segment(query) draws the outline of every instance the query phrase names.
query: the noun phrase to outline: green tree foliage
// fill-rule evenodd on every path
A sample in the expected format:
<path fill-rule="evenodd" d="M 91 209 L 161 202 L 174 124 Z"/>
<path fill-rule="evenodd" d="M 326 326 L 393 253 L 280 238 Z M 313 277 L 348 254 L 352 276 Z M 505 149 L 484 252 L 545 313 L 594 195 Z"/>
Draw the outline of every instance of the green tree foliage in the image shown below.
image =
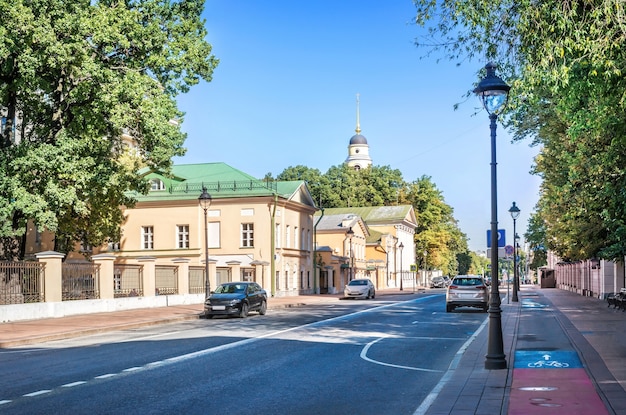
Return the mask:
<path fill-rule="evenodd" d="M 516 139 L 532 139 L 532 143 L 543 146 L 534 169 L 543 179 L 536 221 L 543 223 L 544 239 L 540 245 L 555 252 L 564 259 L 574 260 L 598 257 L 609 259 L 622 259 L 626 252 L 626 195 L 623 191 L 626 184 L 626 80 L 622 74 L 626 63 L 626 6 L 622 0 L 574 0 L 560 1 L 508 0 L 446 1 L 414 0 L 417 12 L 415 23 L 429 27 L 429 35 L 418 40 L 418 45 L 445 52 L 446 57 L 459 61 L 467 58 L 478 57 L 493 60 L 500 65 L 500 73 L 512 85 L 510 106 L 504 120 Z"/>
<path fill-rule="evenodd" d="M 207 33 L 200 15 L 204 7 L 201 0 L 162 1 L 158 0 L 113 1 L 57 0 L 38 2 L 19 0 L 0 0 L 0 108 L 6 121 L 0 133 L 0 232 L 4 248 L 15 246 L 11 241 L 23 236 L 27 220 L 33 220 L 38 229 L 56 232 L 57 250 L 78 241 L 95 246 L 118 237 L 119 226 L 123 219 L 119 206 L 134 204 L 127 191 L 147 191 L 146 183 L 135 174 L 139 167 L 147 166 L 168 170 L 172 157 L 184 154 L 183 144 L 185 137 L 174 120 L 182 120 L 183 114 L 177 109 L 175 97 L 203 79 L 209 81 L 218 62 L 211 54 L 211 45 L 204 40 Z M 131 137 L 137 148 L 129 149 L 123 138 Z"/>
<path fill-rule="evenodd" d="M 436 269 L 441 269 L 446 275 L 455 275 L 459 273 L 459 264 L 456 256 L 461 253 L 467 254 L 467 236 L 461 232 L 453 215 L 453 210 L 451 206 L 447 205 L 441 192 L 432 181 L 430 176 L 423 176 L 419 179 L 414 181 L 406 186 L 407 189 L 402 201 L 413 205 L 415 209 L 418 223 L 418 227 L 415 239 L 417 253 L 421 256 L 427 251 L 428 265 Z"/>

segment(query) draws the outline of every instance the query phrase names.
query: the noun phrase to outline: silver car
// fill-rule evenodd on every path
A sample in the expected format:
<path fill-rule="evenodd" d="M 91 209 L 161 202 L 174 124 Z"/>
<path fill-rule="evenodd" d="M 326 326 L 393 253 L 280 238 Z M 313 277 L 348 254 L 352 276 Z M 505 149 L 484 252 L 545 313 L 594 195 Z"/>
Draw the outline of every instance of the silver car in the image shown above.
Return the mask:
<path fill-rule="evenodd" d="M 447 288 L 446 295 L 446 312 L 452 312 L 457 307 L 475 307 L 480 308 L 487 313 L 489 305 L 489 291 L 486 283 L 483 277 L 474 275 L 460 275 L 455 277 Z"/>
<path fill-rule="evenodd" d="M 375 288 L 372 282 L 368 279 L 353 279 L 345 286 L 344 293 L 345 298 L 363 298 L 367 299 L 371 298 L 375 298 Z"/>

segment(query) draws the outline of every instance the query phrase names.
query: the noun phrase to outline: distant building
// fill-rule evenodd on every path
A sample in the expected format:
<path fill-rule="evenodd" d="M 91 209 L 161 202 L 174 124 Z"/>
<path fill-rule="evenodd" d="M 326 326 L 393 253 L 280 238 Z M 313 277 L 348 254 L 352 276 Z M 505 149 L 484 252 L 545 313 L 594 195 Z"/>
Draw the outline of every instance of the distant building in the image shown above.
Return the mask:
<path fill-rule="evenodd" d="M 368 167 L 372 165 L 372 160 L 369 154 L 369 146 L 366 138 L 361 133 L 359 118 L 360 118 L 359 111 L 359 94 L 357 94 L 356 130 L 355 128 L 356 135 L 351 137 L 348 148 L 348 156 L 345 162 L 347 165 L 357 170 Z"/>
<path fill-rule="evenodd" d="M 315 214 L 316 232 L 316 263 L 320 272 L 320 287 L 322 292 L 340 292 L 348 281 L 355 278 L 370 278 L 378 289 L 399 287 L 402 274 L 404 286 L 411 287 L 415 282 L 415 276 L 410 272 L 411 266 L 415 264 L 415 251 L 414 236 L 417 222 L 413 206 L 409 205 L 395 206 L 329 208 Z"/>

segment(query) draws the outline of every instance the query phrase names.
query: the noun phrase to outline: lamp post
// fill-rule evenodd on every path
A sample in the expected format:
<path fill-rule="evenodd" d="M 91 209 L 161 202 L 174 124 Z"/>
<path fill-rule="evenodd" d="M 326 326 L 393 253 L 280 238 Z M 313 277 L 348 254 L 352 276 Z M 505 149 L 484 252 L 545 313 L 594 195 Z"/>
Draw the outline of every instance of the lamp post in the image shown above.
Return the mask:
<path fill-rule="evenodd" d="M 398 247 L 400 251 L 400 291 L 403 291 L 403 273 L 402 258 L 402 254 L 404 246 L 402 242 L 401 241 Z"/>
<path fill-rule="evenodd" d="M 498 114 L 505 106 L 510 88 L 504 81 L 495 75 L 496 64 L 488 63 L 485 67 L 487 76 L 481 80 L 474 92 L 480 99 L 490 118 L 491 146 L 491 249 L 492 288 L 489 303 L 489 328 L 488 349 L 485 362 L 485 369 L 507 369 L 507 363 L 505 358 L 503 340 L 501 316 L 501 302 L 499 290 L 498 256 L 497 252 L 498 242 L 497 199 L 497 175 L 496 152 L 496 123 Z"/>
<path fill-rule="evenodd" d="M 198 199 L 200 205 L 204 211 L 205 238 L 205 273 L 206 277 L 205 284 L 205 298 L 208 298 L 210 295 L 210 288 L 209 265 L 209 257 L 208 234 L 208 214 L 207 212 L 211 204 L 212 198 L 208 192 L 205 186 L 203 186 L 201 194 Z"/>
<path fill-rule="evenodd" d="M 513 220 L 514 249 L 513 256 L 513 265 L 514 269 L 513 284 L 513 289 L 512 302 L 519 302 L 518 295 L 519 285 L 518 281 L 517 258 L 517 244 L 516 221 L 520 214 L 520 209 L 516 206 L 516 202 L 513 202 L 509 212 Z"/>
<path fill-rule="evenodd" d="M 349 240 L 349 251 L 350 249 L 349 256 L 349 280 L 350 282 L 353 278 L 353 249 L 352 240 L 354 236 L 354 232 L 351 226 L 346 233 L 346 234 Z"/>

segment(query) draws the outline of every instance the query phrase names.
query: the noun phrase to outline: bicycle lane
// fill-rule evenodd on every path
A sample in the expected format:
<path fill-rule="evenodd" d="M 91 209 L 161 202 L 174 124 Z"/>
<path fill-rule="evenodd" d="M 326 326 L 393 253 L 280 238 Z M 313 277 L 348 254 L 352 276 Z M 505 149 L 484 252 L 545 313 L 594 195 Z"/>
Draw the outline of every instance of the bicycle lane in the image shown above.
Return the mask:
<path fill-rule="evenodd" d="M 509 398 L 508 415 L 552 414 L 583 415 L 593 414 L 598 415 L 610 414 L 582 363 L 570 340 L 557 320 L 551 303 L 541 295 L 535 293 L 522 300 L 522 304 L 515 350 L 511 389 Z"/>

